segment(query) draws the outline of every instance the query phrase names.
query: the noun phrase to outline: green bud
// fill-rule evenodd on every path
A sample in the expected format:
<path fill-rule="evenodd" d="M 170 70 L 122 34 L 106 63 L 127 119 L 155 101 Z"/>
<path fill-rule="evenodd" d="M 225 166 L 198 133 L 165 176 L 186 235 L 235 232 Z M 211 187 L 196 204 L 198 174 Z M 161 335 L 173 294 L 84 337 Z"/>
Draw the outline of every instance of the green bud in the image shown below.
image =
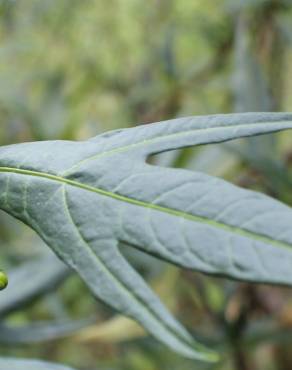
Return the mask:
<path fill-rule="evenodd" d="M 8 279 L 4 272 L 0 271 L 0 290 L 1 290 L 5 289 L 8 284 Z"/>

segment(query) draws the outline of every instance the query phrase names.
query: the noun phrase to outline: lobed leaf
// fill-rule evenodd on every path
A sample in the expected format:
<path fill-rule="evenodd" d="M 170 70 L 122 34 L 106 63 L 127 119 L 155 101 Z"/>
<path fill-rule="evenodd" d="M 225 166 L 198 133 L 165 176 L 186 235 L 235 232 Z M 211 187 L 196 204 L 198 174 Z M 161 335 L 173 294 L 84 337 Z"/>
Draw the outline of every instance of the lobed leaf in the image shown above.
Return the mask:
<path fill-rule="evenodd" d="M 262 134 L 292 128 L 292 114 L 262 113 L 251 113 L 183 118 L 130 129 L 113 131 L 84 142 L 57 141 L 26 143 L 0 148 L 0 207 L 32 227 L 63 260 L 81 275 L 96 296 L 122 313 L 135 319 L 157 338 L 179 353 L 187 357 L 210 361 L 216 360 L 217 356 L 195 341 L 191 336 L 171 315 L 143 280 L 129 264 L 119 251 L 126 244 L 183 267 L 242 280 L 286 284 L 292 284 L 291 264 L 292 260 L 292 209 L 264 195 L 239 188 L 217 178 L 184 170 L 158 167 L 146 163 L 147 157 L 153 154 L 194 145 L 221 142 L 237 138 Z"/>

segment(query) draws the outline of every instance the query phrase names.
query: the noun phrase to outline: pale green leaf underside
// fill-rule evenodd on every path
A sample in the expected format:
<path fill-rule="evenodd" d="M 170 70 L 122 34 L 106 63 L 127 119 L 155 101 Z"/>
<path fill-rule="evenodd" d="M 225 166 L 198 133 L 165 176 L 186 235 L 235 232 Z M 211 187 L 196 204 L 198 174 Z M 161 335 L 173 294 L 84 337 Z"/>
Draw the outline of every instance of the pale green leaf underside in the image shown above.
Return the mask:
<path fill-rule="evenodd" d="M 62 259 L 78 271 L 95 295 L 118 310 L 140 322 L 147 330 L 174 350 L 188 357 L 207 360 L 215 360 L 216 356 L 194 341 L 187 331 L 171 316 L 143 280 L 131 267 L 120 253 L 118 246 L 127 244 L 181 266 L 209 273 L 223 275 L 242 280 L 288 284 L 292 284 L 292 234 L 291 229 L 292 213 L 290 208 L 264 195 L 241 189 L 223 181 L 203 174 L 182 170 L 156 167 L 145 163 L 147 155 L 188 146 L 222 141 L 292 128 L 292 114 L 256 114 L 225 115 L 188 118 L 107 133 L 85 142 L 68 142 L 64 141 L 28 143 L 0 148 L 0 207 L 30 225 Z"/>

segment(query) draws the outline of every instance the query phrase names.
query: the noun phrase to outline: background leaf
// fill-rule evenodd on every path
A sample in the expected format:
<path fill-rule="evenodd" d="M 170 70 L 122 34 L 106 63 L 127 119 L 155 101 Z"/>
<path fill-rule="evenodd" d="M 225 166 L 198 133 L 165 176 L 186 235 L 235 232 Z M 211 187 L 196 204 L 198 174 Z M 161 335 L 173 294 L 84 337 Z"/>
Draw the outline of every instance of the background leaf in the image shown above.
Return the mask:
<path fill-rule="evenodd" d="M 33 360 L 26 360 L 10 359 L 6 359 L 0 358 L 0 370 L 54 370 L 74 370 L 71 368 L 55 364 Z"/>

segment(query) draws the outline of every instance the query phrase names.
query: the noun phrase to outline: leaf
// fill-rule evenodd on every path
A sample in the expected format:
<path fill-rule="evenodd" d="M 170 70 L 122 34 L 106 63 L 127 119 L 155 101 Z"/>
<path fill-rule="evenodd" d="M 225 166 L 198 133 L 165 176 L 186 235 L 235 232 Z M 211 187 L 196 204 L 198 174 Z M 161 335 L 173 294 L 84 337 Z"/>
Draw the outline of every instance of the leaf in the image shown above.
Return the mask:
<path fill-rule="evenodd" d="M 55 364 L 34 360 L 30 360 L 6 358 L 0 358 L 0 370 L 54 370 L 74 370 L 71 368 Z"/>
<path fill-rule="evenodd" d="M 130 129 L 113 131 L 84 142 L 57 141 L 26 143 L 0 148 L 0 207 L 32 227 L 62 259 L 79 273 L 95 295 L 122 313 L 136 320 L 158 339 L 177 352 L 187 357 L 210 361 L 216 360 L 217 356 L 195 341 L 191 336 L 169 313 L 147 285 L 119 252 L 119 246 L 127 244 L 183 267 L 242 280 L 292 284 L 291 263 L 292 236 L 291 231 L 292 213 L 290 208 L 264 195 L 241 189 L 222 180 L 205 175 L 184 170 L 158 167 L 145 163 L 148 156 L 165 151 L 201 144 L 221 142 L 241 137 L 262 134 L 292 128 L 292 114 L 250 114 L 220 115 L 183 118 Z"/>
<path fill-rule="evenodd" d="M 143 328 L 134 321 L 125 317 L 120 315 L 117 315 L 105 321 L 89 327 L 82 330 L 76 334 L 75 339 L 78 342 L 93 343 L 91 342 L 110 343 L 117 343 L 137 339 L 137 338 L 147 336 Z M 176 301 L 175 286 L 178 276 L 178 269 L 169 266 L 169 267 L 165 273 L 152 283 L 152 287 L 156 293 L 158 293 L 164 300 L 168 300 L 168 306 L 174 307 Z"/>
<path fill-rule="evenodd" d="M 24 306 L 31 303 L 35 299 L 42 295 L 43 295 L 52 290 L 69 275 L 70 272 L 67 266 L 60 261 L 53 255 L 32 261 L 23 264 L 9 272 L 9 288 L 2 292 L 0 298 L 0 319 L 13 311 L 21 309 Z"/>
<path fill-rule="evenodd" d="M 79 330 L 90 325 L 95 321 L 94 318 L 86 318 L 88 319 L 72 320 L 63 320 L 43 322 L 35 322 L 31 325 L 19 326 L 10 326 L 0 323 L 0 342 L 7 345 L 29 343 L 39 343 L 45 341 L 54 340 L 60 338 L 66 337 Z"/>

